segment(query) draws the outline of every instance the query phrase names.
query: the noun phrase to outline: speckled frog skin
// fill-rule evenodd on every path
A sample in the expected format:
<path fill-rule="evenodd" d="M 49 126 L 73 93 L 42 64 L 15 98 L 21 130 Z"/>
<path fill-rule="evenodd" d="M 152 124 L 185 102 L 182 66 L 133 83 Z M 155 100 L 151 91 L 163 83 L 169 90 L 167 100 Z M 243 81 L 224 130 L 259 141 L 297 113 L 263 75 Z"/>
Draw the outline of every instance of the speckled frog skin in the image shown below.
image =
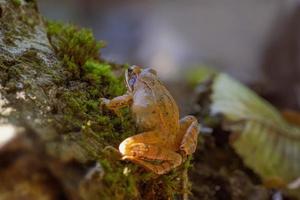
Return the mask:
<path fill-rule="evenodd" d="M 110 100 L 102 98 L 102 100 L 106 107 L 117 112 L 121 107 L 130 106 L 138 127 L 140 133 L 124 140 L 118 147 L 123 159 L 130 160 L 157 174 L 163 174 L 180 165 L 186 156 L 195 152 L 197 144 L 197 139 L 200 127 L 195 116 L 187 116 L 179 120 L 179 113 L 178 106 L 169 92 L 159 80 L 155 71 L 149 68 L 143 69 L 137 66 L 131 66 L 126 72 L 125 76 L 128 90 L 126 94 Z"/>

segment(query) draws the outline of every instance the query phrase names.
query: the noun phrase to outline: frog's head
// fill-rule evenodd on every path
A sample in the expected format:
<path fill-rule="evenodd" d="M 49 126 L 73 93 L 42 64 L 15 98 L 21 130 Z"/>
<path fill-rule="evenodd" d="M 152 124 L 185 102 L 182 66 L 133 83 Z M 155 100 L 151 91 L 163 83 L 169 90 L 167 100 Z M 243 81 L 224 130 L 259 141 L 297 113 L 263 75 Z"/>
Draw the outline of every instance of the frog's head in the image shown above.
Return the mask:
<path fill-rule="evenodd" d="M 134 86 L 138 78 L 141 74 L 149 74 L 157 76 L 156 75 L 156 71 L 150 68 L 142 69 L 141 67 L 134 65 L 130 67 L 129 67 L 125 73 L 125 77 L 127 89 L 132 92 L 134 90 Z"/>

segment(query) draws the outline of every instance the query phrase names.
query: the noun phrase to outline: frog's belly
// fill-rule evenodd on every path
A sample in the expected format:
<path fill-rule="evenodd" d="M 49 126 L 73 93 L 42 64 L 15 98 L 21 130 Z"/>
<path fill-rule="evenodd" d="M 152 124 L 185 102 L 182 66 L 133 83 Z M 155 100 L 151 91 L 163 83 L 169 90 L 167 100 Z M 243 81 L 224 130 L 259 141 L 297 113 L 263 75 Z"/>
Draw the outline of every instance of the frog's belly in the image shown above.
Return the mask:
<path fill-rule="evenodd" d="M 147 106 L 134 105 L 133 107 L 132 105 L 132 111 L 135 118 L 136 123 L 139 129 L 143 130 L 143 131 L 155 129 L 158 127 L 159 127 L 160 123 L 159 124 L 160 119 L 159 114 L 154 110 L 156 109 L 150 106 L 145 107 Z"/>

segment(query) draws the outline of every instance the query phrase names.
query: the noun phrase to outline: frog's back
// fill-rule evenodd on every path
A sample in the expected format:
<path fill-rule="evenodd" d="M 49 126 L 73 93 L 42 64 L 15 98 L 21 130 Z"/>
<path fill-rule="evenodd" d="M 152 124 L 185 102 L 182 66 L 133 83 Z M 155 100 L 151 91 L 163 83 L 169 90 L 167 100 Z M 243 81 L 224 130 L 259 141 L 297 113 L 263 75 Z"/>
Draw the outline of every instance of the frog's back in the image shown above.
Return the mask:
<path fill-rule="evenodd" d="M 146 128 L 159 128 L 168 132 L 165 136 L 171 138 L 172 134 L 175 136 L 179 128 L 179 113 L 177 105 L 175 101 L 168 90 L 164 86 L 157 78 L 157 77 L 150 74 L 142 74 L 137 85 L 137 91 L 134 95 L 134 104 L 135 109 L 138 109 L 139 115 L 137 118 L 137 121 L 140 126 L 144 126 Z"/>

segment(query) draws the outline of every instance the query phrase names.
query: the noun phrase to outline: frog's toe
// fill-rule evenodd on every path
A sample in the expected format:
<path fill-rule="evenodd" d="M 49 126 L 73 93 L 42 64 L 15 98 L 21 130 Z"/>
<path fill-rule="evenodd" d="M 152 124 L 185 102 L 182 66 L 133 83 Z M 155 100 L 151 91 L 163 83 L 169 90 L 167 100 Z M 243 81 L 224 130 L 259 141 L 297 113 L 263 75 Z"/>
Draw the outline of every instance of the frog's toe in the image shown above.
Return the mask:
<path fill-rule="evenodd" d="M 100 98 L 100 103 L 105 105 L 109 104 L 110 100 L 105 98 Z"/>

